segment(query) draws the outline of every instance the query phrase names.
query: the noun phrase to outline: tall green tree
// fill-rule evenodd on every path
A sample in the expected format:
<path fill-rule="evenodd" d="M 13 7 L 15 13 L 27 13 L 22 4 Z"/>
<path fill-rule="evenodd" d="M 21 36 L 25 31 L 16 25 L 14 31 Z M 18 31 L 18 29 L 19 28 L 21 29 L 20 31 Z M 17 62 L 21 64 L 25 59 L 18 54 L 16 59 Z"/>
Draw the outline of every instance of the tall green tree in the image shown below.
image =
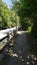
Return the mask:
<path fill-rule="evenodd" d="M 26 6 L 23 5 L 25 4 L 24 0 L 22 1 L 19 0 L 17 1 L 13 4 L 13 10 L 14 8 L 17 14 L 18 14 L 20 18 L 20 22 L 23 28 L 26 28 L 24 29 L 28 28 L 29 25 L 30 27 L 31 21 L 29 23 L 29 17 L 27 17 L 28 15 L 29 14 L 25 12 L 28 12 L 25 10 L 27 10 Z M 28 7 L 28 6 L 27 5 L 27 7 Z"/>
<path fill-rule="evenodd" d="M 10 19 L 9 13 L 10 13 L 8 8 L 6 4 L 3 2 L 1 1 L 3 0 L 0 0 L 0 29 L 4 29 L 9 27 L 13 24 L 12 23 Z"/>
<path fill-rule="evenodd" d="M 15 2 L 13 6 L 16 9 L 19 16 L 20 16 L 20 21 L 23 27 L 25 27 L 25 23 L 26 23 L 25 19 L 28 19 L 27 23 L 30 20 L 30 23 L 28 25 L 32 25 L 32 30 L 31 31 L 34 37 L 35 36 L 35 37 L 37 36 L 37 0 L 19 0 Z M 27 25 L 27 24 L 26 25 Z"/>
<path fill-rule="evenodd" d="M 18 21 L 19 23 L 19 18 L 16 14 L 16 12 L 13 12 L 15 11 L 11 9 L 13 8 L 7 8 L 9 7 L 5 4 L 7 3 L 2 2 L 2 0 L 0 0 L 0 29 L 10 28 L 11 27 L 16 26 L 16 22 Z"/>

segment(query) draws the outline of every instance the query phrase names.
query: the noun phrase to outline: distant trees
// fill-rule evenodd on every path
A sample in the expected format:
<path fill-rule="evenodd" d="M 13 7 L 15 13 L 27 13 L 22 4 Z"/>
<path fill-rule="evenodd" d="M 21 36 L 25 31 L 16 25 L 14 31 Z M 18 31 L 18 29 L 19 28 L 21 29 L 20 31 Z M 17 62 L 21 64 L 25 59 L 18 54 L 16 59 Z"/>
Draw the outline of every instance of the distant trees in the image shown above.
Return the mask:
<path fill-rule="evenodd" d="M 16 26 L 16 24 L 19 25 L 19 17 L 13 9 L 11 7 L 10 18 L 11 22 L 12 21 L 13 26 Z"/>
<path fill-rule="evenodd" d="M 32 35 L 36 37 L 37 35 L 37 0 L 19 0 L 15 2 L 13 6 L 16 11 L 17 9 L 17 12 L 20 17 L 20 22 L 23 28 L 28 28 L 28 26 L 32 26 L 32 30 L 31 31 Z"/>
<path fill-rule="evenodd" d="M 0 29 L 4 29 L 12 27 L 16 25 L 15 20 L 18 21 L 19 19 L 17 15 L 16 16 L 16 20 L 15 18 L 15 14 L 16 14 L 11 8 L 7 8 L 9 7 L 5 4 L 7 3 L 2 2 L 2 0 L 0 0 Z"/>
<path fill-rule="evenodd" d="M 0 0 L 0 29 L 12 27 L 12 26 L 16 26 L 16 22 L 18 24 L 20 20 L 20 24 L 22 25 L 22 29 L 23 27 L 26 31 L 27 29 L 30 25 L 32 29 L 31 30 L 32 35 L 36 37 L 37 37 L 37 0 L 17 0 L 19 1 L 15 0 L 14 1 L 12 4 L 13 6 L 12 5 L 11 9 L 7 7 L 7 5 L 3 2 L 1 1 L 3 0 Z"/>
<path fill-rule="evenodd" d="M 6 4 L 4 2 L 0 1 L 0 29 L 3 29 L 9 27 L 11 25 L 9 14 L 9 9 L 8 9 Z M 10 22 L 10 25 L 9 24 Z"/>
<path fill-rule="evenodd" d="M 15 1 L 15 3 L 13 5 L 13 10 L 14 8 L 16 12 L 20 18 L 20 23 L 22 26 L 22 28 L 27 29 L 29 25 L 30 26 L 31 26 L 31 22 L 32 23 L 29 15 L 30 13 L 28 9 L 27 2 L 24 0 L 17 0 L 19 1 Z"/>

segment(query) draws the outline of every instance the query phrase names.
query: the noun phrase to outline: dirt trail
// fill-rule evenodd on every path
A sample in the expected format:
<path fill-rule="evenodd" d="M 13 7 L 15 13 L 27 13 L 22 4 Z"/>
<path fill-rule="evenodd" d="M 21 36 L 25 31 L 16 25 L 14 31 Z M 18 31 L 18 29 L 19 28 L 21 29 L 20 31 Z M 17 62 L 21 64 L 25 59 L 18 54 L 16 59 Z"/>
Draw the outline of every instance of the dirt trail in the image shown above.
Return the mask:
<path fill-rule="evenodd" d="M 16 42 L 15 46 L 13 50 L 14 52 L 10 57 L 6 64 L 4 65 L 37 65 L 37 62 L 33 60 L 30 54 L 29 47 L 29 45 L 27 43 L 27 36 L 23 31 L 19 31 L 18 34 L 16 41 Z"/>

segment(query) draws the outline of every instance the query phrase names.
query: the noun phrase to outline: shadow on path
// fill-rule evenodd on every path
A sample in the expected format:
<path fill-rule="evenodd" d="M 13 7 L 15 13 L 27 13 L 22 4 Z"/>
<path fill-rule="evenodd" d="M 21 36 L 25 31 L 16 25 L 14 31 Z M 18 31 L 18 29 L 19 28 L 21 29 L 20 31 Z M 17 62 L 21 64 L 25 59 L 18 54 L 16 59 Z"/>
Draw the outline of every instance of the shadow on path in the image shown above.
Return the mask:
<path fill-rule="evenodd" d="M 18 35 L 16 39 L 16 43 L 13 49 L 13 53 L 10 55 L 9 59 L 6 63 L 5 65 L 37 65 L 36 58 L 34 61 L 33 59 L 33 55 L 31 55 L 29 49 L 29 45 L 27 43 L 27 34 L 26 36 L 25 32 L 21 31 L 17 33 L 19 34 Z"/>

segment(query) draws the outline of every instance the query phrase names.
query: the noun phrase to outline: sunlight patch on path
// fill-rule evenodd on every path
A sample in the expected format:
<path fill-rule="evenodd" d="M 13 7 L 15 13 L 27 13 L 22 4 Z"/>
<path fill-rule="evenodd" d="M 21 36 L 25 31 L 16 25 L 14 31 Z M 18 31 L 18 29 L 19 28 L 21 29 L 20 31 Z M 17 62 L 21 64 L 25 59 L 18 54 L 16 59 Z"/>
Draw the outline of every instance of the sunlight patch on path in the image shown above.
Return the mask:
<path fill-rule="evenodd" d="M 17 34 L 21 34 L 26 32 L 25 31 L 18 31 Z"/>
<path fill-rule="evenodd" d="M 30 31 L 18 31 L 17 34 L 19 34 L 28 33 Z"/>

